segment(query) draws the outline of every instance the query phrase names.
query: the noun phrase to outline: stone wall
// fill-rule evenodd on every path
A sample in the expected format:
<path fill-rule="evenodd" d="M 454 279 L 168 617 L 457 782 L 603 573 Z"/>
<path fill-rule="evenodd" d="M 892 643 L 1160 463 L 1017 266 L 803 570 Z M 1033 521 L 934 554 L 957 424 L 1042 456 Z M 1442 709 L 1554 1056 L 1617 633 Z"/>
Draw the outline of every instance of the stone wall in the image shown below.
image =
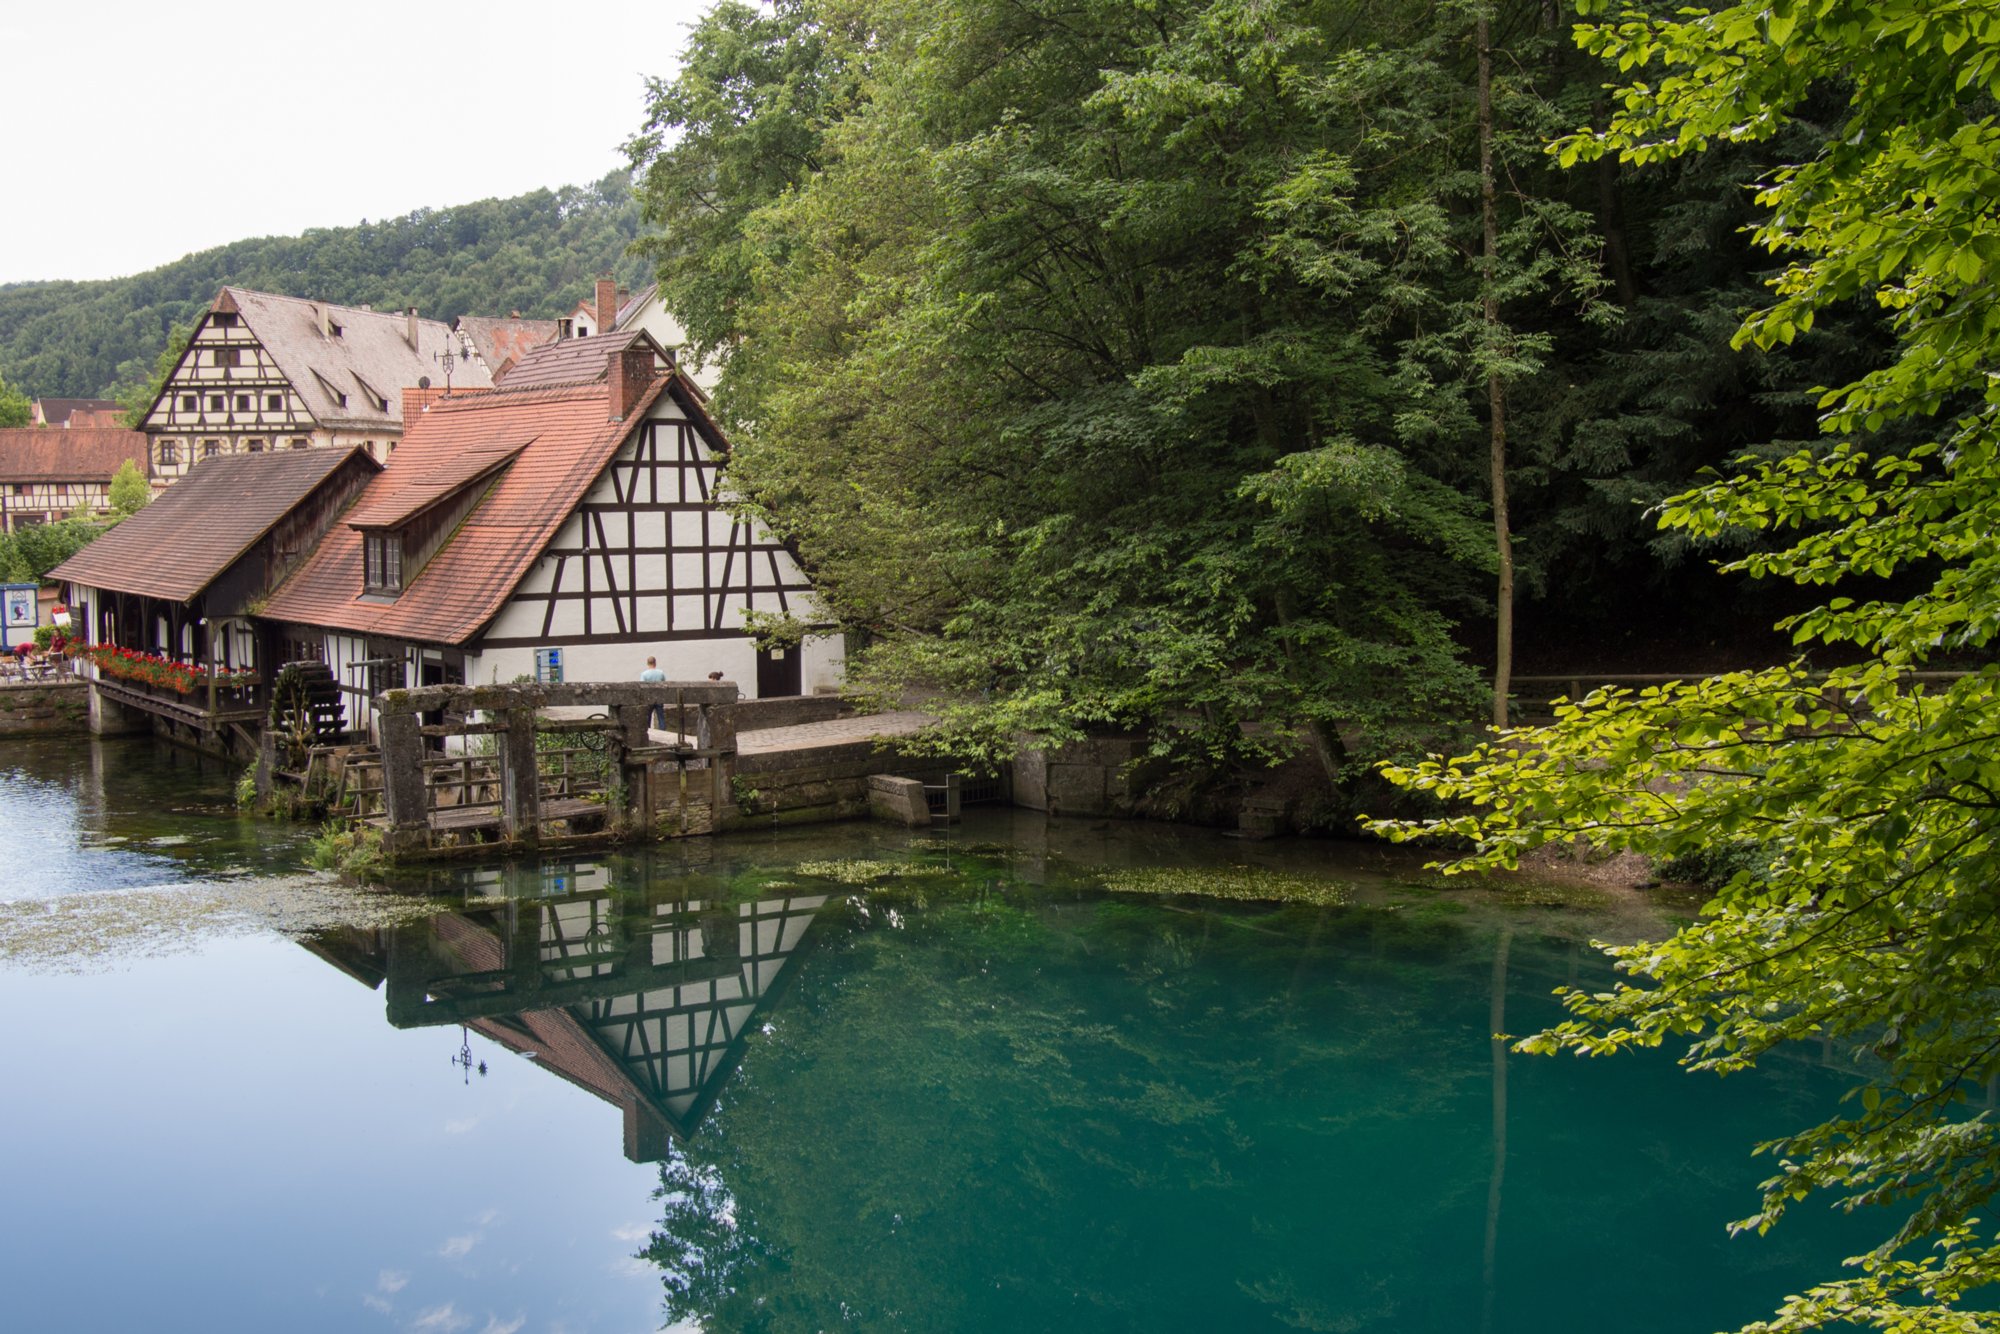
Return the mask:
<path fill-rule="evenodd" d="M 1120 816 L 1132 814 L 1136 797 L 1143 788 L 1142 764 L 1148 744 L 1140 737 L 1095 737 L 1055 747 L 1041 747 L 1031 738 L 1024 739 L 1013 765 L 1013 798 L 1016 805 L 1057 815 L 1082 816 Z"/>
<path fill-rule="evenodd" d="M 89 729 L 89 686 L 80 680 L 0 685 L 0 737 L 57 733 L 86 733 Z"/>
<path fill-rule="evenodd" d="M 943 783 L 947 768 L 937 760 L 903 761 L 870 739 L 841 745 L 735 756 L 733 780 L 720 812 L 722 829 L 767 827 L 773 824 L 806 824 L 867 817 L 870 813 L 870 780 L 873 776 L 889 772 L 931 783 Z"/>
<path fill-rule="evenodd" d="M 794 726 L 851 716 L 856 710 L 839 695 L 813 695 L 740 700 L 734 705 L 738 733 Z"/>

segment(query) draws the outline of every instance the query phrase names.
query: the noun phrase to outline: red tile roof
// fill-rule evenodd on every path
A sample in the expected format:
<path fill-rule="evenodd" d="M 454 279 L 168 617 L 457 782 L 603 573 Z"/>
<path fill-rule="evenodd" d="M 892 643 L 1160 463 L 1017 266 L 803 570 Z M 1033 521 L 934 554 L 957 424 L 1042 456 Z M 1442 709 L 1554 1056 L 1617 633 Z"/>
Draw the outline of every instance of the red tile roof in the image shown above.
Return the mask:
<path fill-rule="evenodd" d="M 357 528 L 391 528 L 401 525 L 462 488 L 511 462 L 535 437 L 530 435 L 519 438 L 490 440 L 468 447 L 458 456 L 432 455 L 427 461 L 430 466 L 425 476 L 410 475 L 397 490 L 359 503 L 347 517 L 347 525 Z"/>
<path fill-rule="evenodd" d="M 501 382 L 508 390 L 598 381 L 605 379 L 610 353 L 627 348 L 640 339 L 651 338 L 640 329 L 629 332 L 561 340 L 530 351 L 507 370 Z"/>
<path fill-rule="evenodd" d="M 623 420 L 609 420 L 607 386 L 601 382 L 519 390 L 511 384 L 494 392 L 435 402 L 407 428 L 388 466 L 365 490 L 352 515 L 405 513 L 416 498 L 435 493 L 436 484 L 467 452 L 519 446 L 495 486 L 395 600 L 363 599 L 363 535 L 351 526 L 336 527 L 295 574 L 273 594 L 261 615 L 269 619 L 433 643 L 465 644 L 492 619 L 628 436 L 677 377 L 668 375 L 652 381 Z M 619 340 L 588 339 L 603 357 Z"/>
<path fill-rule="evenodd" d="M 199 461 L 182 480 L 155 497 L 152 502 L 51 571 L 48 578 L 180 602 L 193 598 L 244 555 L 267 531 L 351 459 L 372 472 L 378 467 L 362 448 L 348 450 L 316 449 L 216 456 Z"/>
<path fill-rule="evenodd" d="M 120 429 L 90 428 L 13 427 L 0 429 L 0 483 L 110 481 L 124 461 L 130 458 L 143 473 L 148 471 L 147 439 L 143 432 Z"/>

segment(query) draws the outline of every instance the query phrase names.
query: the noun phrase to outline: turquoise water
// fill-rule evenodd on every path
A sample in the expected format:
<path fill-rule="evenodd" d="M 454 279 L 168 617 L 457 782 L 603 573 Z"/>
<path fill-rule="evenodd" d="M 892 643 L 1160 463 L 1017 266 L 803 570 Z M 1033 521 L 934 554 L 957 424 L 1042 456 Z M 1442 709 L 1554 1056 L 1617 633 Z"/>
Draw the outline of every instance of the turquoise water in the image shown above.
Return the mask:
<path fill-rule="evenodd" d="M 1871 1239 L 1854 1221 L 1807 1212 L 1766 1238 L 1727 1238 L 1722 1224 L 1755 1208 L 1753 1142 L 1823 1113 L 1849 1080 L 1808 1053 L 1728 1082 L 1683 1074 L 1664 1053 L 1592 1063 L 1498 1055 L 1490 1034 L 1551 1021 L 1553 986 L 1609 979 L 1585 937 L 1647 920 L 1644 904 L 1506 907 L 1523 896 L 1428 883 L 1406 860 L 1323 845 L 1238 845 L 1198 832 L 990 816 L 934 840 L 859 825 L 685 845 L 642 855 L 440 873 L 403 887 L 433 896 L 435 912 L 300 923 L 270 906 L 322 883 L 298 874 L 299 834 L 228 813 L 230 774 L 138 742 L 0 745 L 0 852 L 19 868 L 0 929 L 0 1003 L 14 1019 L 0 1156 L 8 1244 L 0 1248 L 0 1328 L 28 1330 L 964 1330 L 1713 1331 L 1754 1319 Z M 1347 904 L 1309 907 L 1102 892 L 1108 869 L 1246 867 L 1342 886 Z M 148 915 L 185 901 L 196 926 L 167 930 Z"/>

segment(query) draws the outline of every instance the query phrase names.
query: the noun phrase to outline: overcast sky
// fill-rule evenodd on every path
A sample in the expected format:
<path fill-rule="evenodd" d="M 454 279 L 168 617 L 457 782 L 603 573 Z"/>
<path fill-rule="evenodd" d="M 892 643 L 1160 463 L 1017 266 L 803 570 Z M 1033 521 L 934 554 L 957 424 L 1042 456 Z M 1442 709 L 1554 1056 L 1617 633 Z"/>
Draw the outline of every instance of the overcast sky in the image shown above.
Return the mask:
<path fill-rule="evenodd" d="M 0 3 L 0 45 L 8 66 L 0 84 L 0 281 L 109 278 L 138 272 L 229 241 L 392 217 L 415 210 L 594 181 L 624 161 L 618 146 L 643 123 L 645 75 L 670 76 L 689 25 L 713 0 L 490 0 L 469 4 L 334 0 L 328 3 L 185 4 L 156 0 Z"/>

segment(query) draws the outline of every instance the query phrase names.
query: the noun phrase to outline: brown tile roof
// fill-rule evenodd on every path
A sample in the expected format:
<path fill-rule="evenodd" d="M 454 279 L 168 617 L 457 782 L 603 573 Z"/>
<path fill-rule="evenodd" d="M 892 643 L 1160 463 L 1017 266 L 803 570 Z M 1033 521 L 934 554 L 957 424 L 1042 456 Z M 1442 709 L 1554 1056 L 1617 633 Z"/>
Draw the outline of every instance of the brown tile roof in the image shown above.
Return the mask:
<path fill-rule="evenodd" d="M 494 392 L 438 401 L 408 426 L 387 468 L 370 482 L 352 514 L 388 514 L 407 508 L 411 497 L 433 493 L 437 482 L 466 451 L 522 446 L 493 489 L 394 601 L 364 600 L 362 533 L 344 524 L 332 530 L 309 559 L 273 594 L 261 615 L 270 619 L 432 643 L 465 644 L 491 620 L 630 433 L 670 385 L 691 404 L 691 394 L 671 374 L 652 381 L 623 421 L 609 420 L 607 386 L 579 383 L 526 390 L 509 384 Z M 618 340 L 588 338 L 603 357 Z"/>
<path fill-rule="evenodd" d="M 615 328 L 621 330 L 634 315 L 653 295 L 657 289 L 657 282 L 646 286 L 636 293 L 630 294 L 622 301 L 616 313 Z"/>
<path fill-rule="evenodd" d="M 109 481 L 128 458 L 145 473 L 148 469 L 147 439 L 144 433 L 120 428 L 74 428 L 65 430 L 46 427 L 0 428 L 0 483 Z"/>
<path fill-rule="evenodd" d="M 463 355 L 463 344 L 447 324 L 418 318 L 416 346 L 410 343 L 407 313 L 364 310 L 226 286 L 216 301 L 216 310 L 233 310 L 274 361 L 319 424 L 357 429 L 393 429 L 400 424 L 400 390 L 425 378 L 443 381 L 439 354 Z M 454 382 L 463 389 L 488 384 L 491 376 L 475 361 L 454 371 Z M 323 314 L 340 332 L 330 338 L 322 330 Z M 162 392 L 177 392 L 183 385 L 171 380 Z M 378 394 L 387 406 L 377 407 Z"/>
<path fill-rule="evenodd" d="M 628 347 L 641 338 L 648 337 L 641 330 L 608 335 L 566 339 L 532 350 L 505 373 L 501 383 L 509 390 L 564 384 L 599 382 L 606 378 L 609 354 Z"/>
<path fill-rule="evenodd" d="M 49 578 L 178 602 L 187 602 L 232 565 L 273 526 L 346 462 L 358 456 L 369 471 L 379 468 L 364 450 L 308 449 L 267 453 L 222 455 L 201 460 L 183 478 L 142 509 L 50 572 Z"/>
<path fill-rule="evenodd" d="M 123 412 L 115 400 L 88 398 L 37 398 L 31 405 L 43 423 L 53 426 L 60 426 L 70 422 L 72 415 L 77 412 Z M 80 422 L 71 425 L 84 425 Z"/>

